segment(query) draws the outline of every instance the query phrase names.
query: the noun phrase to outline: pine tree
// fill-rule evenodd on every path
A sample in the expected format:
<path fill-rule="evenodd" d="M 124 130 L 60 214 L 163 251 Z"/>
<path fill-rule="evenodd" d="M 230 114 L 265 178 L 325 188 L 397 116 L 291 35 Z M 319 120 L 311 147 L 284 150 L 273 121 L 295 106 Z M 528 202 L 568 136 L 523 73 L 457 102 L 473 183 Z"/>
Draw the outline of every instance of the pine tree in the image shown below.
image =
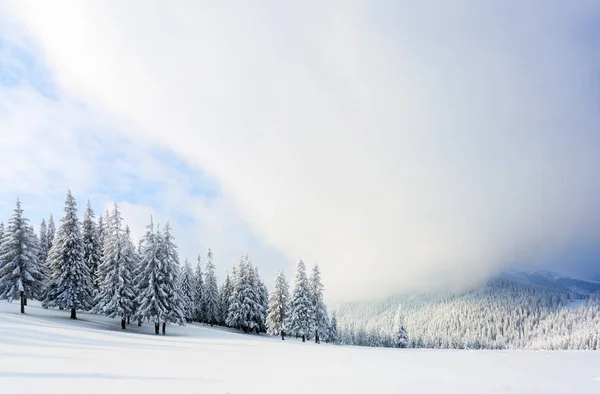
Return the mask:
<path fill-rule="evenodd" d="M 205 322 L 213 326 L 213 324 L 218 322 L 219 316 L 219 296 L 217 280 L 215 274 L 215 268 L 212 259 L 212 253 L 209 248 L 207 256 L 207 260 L 205 270 L 205 277 L 202 308 Z"/>
<path fill-rule="evenodd" d="M 194 286 L 194 317 L 196 321 L 201 322 L 204 320 L 203 312 L 204 288 L 204 283 L 203 274 L 201 266 L 201 258 L 199 254 L 198 256 L 197 264 L 194 277 L 195 281 Z"/>
<path fill-rule="evenodd" d="M 2 239 L 3 238 L 5 229 L 4 222 L 0 222 L 0 243 Z"/>
<path fill-rule="evenodd" d="M 282 340 L 284 340 L 285 332 L 285 324 L 287 317 L 287 310 L 289 302 L 289 287 L 283 272 L 282 270 L 278 270 L 274 287 L 269 299 L 267 320 L 266 318 L 267 333 L 273 335 L 281 335 Z"/>
<path fill-rule="evenodd" d="M 71 318 L 76 319 L 76 310 L 87 310 L 92 307 L 93 299 L 93 285 L 90 272 L 83 259 L 83 245 L 80 225 L 77 215 L 77 204 L 69 189 L 65 205 L 65 215 L 62 219 L 48 256 L 48 261 L 52 271 L 47 296 L 45 303 L 49 306 L 56 306 L 71 310 Z"/>
<path fill-rule="evenodd" d="M 328 342 L 329 341 L 333 343 L 334 343 L 338 341 L 337 319 L 337 318 L 335 310 L 332 314 L 331 321 L 329 328 Z"/>
<path fill-rule="evenodd" d="M 269 297 L 268 291 L 264 283 L 260 277 L 257 267 L 255 265 L 254 270 L 254 274 L 256 279 L 257 295 L 257 302 L 258 306 L 255 317 L 257 325 L 258 332 L 266 332 L 266 319 L 268 307 L 268 303 Z"/>
<path fill-rule="evenodd" d="M 220 299 L 220 314 L 221 312 L 220 320 L 221 324 L 227 326 L 227 317 L 229 309 L 230 303 L 230 299 L 232 295 L 233 291 L 232 281 L 230 279 L 229 273 L 227 272 L 225 280 L 221 288 Z"/>
<path fill-rule="evenodd" d="M 396 333 L 395 337 L 395 341 L 396 347 L 401 348 L 406 348 L 408 344 L 408 337 L 405 326 L 404 322 L 404 318 L 402 312 L 401 307 L 399 304 L 396 314 L 396 323 L 395 321 L 396 328 L 395 333 Z"/>
<path fill-rule="evenodd" d="M 247 256 L 243 256 L 239 261 L 234 272 L 233 292 L 230 299 L 230 303 L 226 324 L 231 327 L 241 329 L 246 333 L 253 330 L 257 330 L 258 326 L 256 320 L 256 315 L 259 308 L 256 282 L 255 278 L 254 271 Z"/>
<path fill-rule="evenodd" d="M 184 314 L 187 321 L 189 322 L 193 321 L 194 317 L 194 292 L 195 280 L 193 271 L 190 262 L 186 259 L 181 275 L 180 290 L 182 294 L 184 306 Z"/>
<path fill-rule="evenodd" d="M 82 223 L 82 231 L 84 254 L 84 260 L 89 270 L 94 286 L 94 293 L 97 293 L 99 285 L 98 272 L 98 268 L 101 262 L 101 258 L 102 254 L 101 249 L 104 245 L 99 243 L 97 227 L 94 221 L 95 216 L 89 200 L 88 200 Z"/>
<path fill-rule="evenodd" d="M 306 275 L 306 267 L 301 259 L 296 265 L 294 281 L 294 288 L 291 300 L 289 318 L 286 326 L 292 335 L 301 336 L 304 343 L 307 336 L 310 335 L 314 328 L 314 313 L 312 301 L 310 285 Z"/>
<path fill-rule="evenodd" d="M 310 283 L 313 309 L 314 313 L 315 333 L 315 343 L 320 343 L 320 334 L 327 332 L 329 324 L 326 308 L 323 299 L 323 284 L 322 284 L 320 271 L 318 265 L 315 263 L 312 270 L 310 278 Z"/>
<path fill-rule="evenodd" d="M 122 226 L 122 217 L 115 202 L 112 214 L 105 226 L 106 233 L 103 248 L 104 259 L 98 268 L 102 280 L 99 284 L 95 311 L 111 318 L 119 317 L 121 321 L 121 328 L 125 330 L 127 321 L 133 313 L 135 295 L 133 287 L 133 278 L 136 262 L 135 249 L 131 240 L 128 227 L 124 232 Z"/>
<path fill-rule="evenodd" d="M 137 279 L 137 287 L 139 291 L 136 302 L 138 306 L 135 317 L 139 322 L 145 320 L 155 323 L 155 334 L 159 334 L 159 329 L 162 316 L 166 313 L 167 307 L 165 298 L 167 296 L 162 289 L 162 283 L 163 279 L 161 269 L 162 263 L 160 253 L 160 240 L 151 217 L 150 223 L 142 241 L 142 252 L 140 256 L 140 273 Z"/>
<path fill-rule="evenodd" d="M 161 245 L 162 268 L 161 272 L 163 280 L 162 290 L 166 295 L 166 312 L 162 317 L 163 326 L 162 331 L 165 335 L 166 327 L 166 323 L 176 323 L 180 325 L 185 325 L 185 320 L 183 298 L 179 289 L 179 261 L 178 256 L 174 242 L 174 238 L 171 233 L 170 223 L 168 221 L 165 226 L 164 231 L 160 239 Z"/>
<path fill-rule="evenodd" d="M 41 268 L 45 266 L 48 252 L 47 246 L 48 244 L 48 231 L 45 219 L 42 219 L 39 230 L 39 248 L 38 261 Z"/>
<path fill-rule="evenodd" d="M 10 219 L 7 227 L 3 232 L 0 242 L 0 299 L 5 299 L 11 302 L 16 299 L 21 299 L 21 313 L 25 313 L 26 297 L 39 297 L 42 287 L 43 274 L 40 270 L 38 258 L 39 254 L 38 247 L 33 229 L 29 224 L 28 219 L 23 216 L 23 210 L 19 199 L 17 199 L 13 215 Z"/>
<path fill-rule="evenodd" d="M 99 214 L 98 216 L 96 227 L 96 237 L 98 245 L 99 265 L 103 260 L 103 247 L 105 239 L 104 216 Z M 96 277 L 97 284 L 102 281 L 97 272 Z"/>
<path fill-rule="evenodd" d="M 52 214 L 51 213 L 48 221 L 47 234 L 47 250 L 49 251 L 51 248 L 53 244 L 56 234 L 55 224 L 53 218 Z"/>

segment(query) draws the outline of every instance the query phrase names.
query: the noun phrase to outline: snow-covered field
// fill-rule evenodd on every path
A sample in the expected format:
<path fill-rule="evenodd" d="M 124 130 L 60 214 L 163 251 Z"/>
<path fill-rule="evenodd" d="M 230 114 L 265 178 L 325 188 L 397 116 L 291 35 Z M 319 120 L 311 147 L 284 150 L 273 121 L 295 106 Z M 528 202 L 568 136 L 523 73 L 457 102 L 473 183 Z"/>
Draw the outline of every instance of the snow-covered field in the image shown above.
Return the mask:
<path fill-rule="evenodd" d="M 152 334 L 153 326 L 146 324 L 140 328 L 132 324 L 123 332 L 118 320 L 80 313 L 77 321 L 70 320 L 67 311 L 45 310 L 32 300 L 25 316 L 20 314 L 18 304 L 0 303 L 0 393 L 111 393 L 241 393 L 462 393 L 600 393 L 600 352 L 467 351 L 409 350 L 365 348 L 306 343 L 295 340 L 282 341 L 271 337 L 250 335 L 194 324 L 184 327 L 168 326 L 166 336 Z"/>

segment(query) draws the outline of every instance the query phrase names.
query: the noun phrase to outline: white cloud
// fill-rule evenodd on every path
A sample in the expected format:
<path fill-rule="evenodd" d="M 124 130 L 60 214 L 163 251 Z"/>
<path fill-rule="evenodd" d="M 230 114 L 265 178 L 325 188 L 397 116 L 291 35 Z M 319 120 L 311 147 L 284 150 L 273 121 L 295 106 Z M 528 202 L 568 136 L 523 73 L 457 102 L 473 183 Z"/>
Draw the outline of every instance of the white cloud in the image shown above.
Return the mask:
<path fill-rule="evenodd" d="M 319 260 L 331 296 L 352 298 L 426 286 L 463 285 L 488 275 L 498 267 L 515 260 L 541 261 L 569 244 L 572 234 L 596 235 L 600 215 L 598 206 L 599 188 L 598 116 L 591 102 L 599 97 L 588 88 L 595 63 L 575 35 L 598 8 L 593 2 L 563 3 L 553 5 L 515 2 L 491 3 L 464 1 L 456 3 L 412 2 L 305 2 L 292 7 L 270 1 L 251 8 L 238 2 L 211 4 L 193 2 L 165 8 L 149 2 L 98 2 L 55 1 L 50 4 L 19 0 L 11 8 L 38 41 L 61 87 L 126 123 L 135 140 L 165 144 L 218 179 L 223 191 L 223 203 L 242 214 L 263 241 L 282 250 L 291 259 Z"/>

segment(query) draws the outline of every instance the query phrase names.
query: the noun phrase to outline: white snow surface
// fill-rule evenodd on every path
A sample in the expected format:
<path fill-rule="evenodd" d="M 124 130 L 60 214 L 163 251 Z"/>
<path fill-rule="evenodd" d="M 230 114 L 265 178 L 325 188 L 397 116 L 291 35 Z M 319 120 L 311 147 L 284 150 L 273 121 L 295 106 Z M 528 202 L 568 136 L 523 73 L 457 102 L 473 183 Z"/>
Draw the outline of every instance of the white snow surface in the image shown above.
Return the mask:
<path fill-rule="evenodd" d="M 80 320 L 69 320 L 69 311 L 45 310 L 36 301 L 30 301 L 25 315 L 20 315 L 18 303 L 0 302 L 0 393 L 163 393 L 241 393 L 462 393 L 600 393 L 600 351 L 503 351 L 427 350 L 367 348 L 306 343 L 294 339 L 282 341 L 276 337 L 247 335 L 225 329 L 193 324 L 182 327 L 168 325 L 166 336 L 153 334 L 153 325 L 145 324 L 140 328 L 132 322 L 124 332 L 120 328 L 120 321 L 79 312 Z"/>

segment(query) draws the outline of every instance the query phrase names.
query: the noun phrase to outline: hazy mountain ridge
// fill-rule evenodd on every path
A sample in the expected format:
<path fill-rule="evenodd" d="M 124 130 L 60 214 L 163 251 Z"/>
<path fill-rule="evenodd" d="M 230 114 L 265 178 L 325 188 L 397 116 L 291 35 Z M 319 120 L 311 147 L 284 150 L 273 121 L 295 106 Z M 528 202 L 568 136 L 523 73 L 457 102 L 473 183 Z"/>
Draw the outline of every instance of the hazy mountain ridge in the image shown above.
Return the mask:
<path fill-rule="evenodd" d="M 423 294 L 393 296 L 381 301 L 342 304 L 337 309 L 338 322 L 343 343 L 372 346 L 393 346 L 397 311 L 399 305 L 404 316 L 410 347 L 459 348 L 477 348 L 596 349 L 600 348 L 600 283 L 562 276 L 548 271 L 532 272 L 509 271 L 489 280 L 482 286 L 462 293 L 441 295 Z M 572 307 L 575 300 L 579 300 L 576 307 Z"/>

